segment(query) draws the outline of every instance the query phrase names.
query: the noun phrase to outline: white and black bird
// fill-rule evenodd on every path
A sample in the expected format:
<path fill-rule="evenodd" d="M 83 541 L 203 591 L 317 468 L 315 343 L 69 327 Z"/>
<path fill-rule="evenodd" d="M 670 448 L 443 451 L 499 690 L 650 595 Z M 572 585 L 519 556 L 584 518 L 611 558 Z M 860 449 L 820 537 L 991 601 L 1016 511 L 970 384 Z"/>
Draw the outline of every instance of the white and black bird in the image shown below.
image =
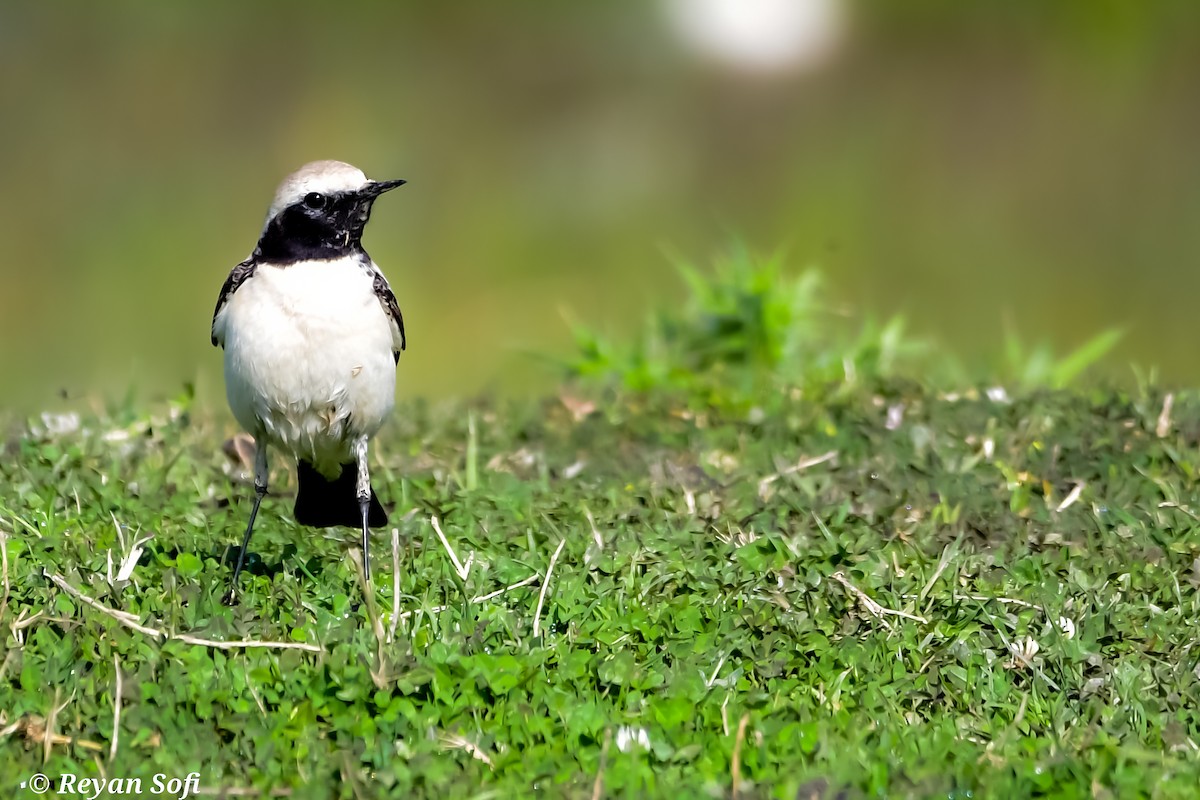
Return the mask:
<path fill-rule="evenodd" d="M 223 347 L 226 394 L 235 418 L 255 440 L 255 497 L 225 604 L 232 604 L 259 507 L 268 490 L 267 444 L 297 459 L 299 484 L 294 510 L 296 522 L 311 527 L 361 526 L 364 571 L 369 581 L 369 528 L 387 525 L 387 515 L 372 489 L 368 469 L 368 443 L 393 409 L 396 369 L 406 339 L 402 315 L 388 282 L 362 246 L 361 239 L 375 199 L 406 181 L 372 181 L 356 168 L 340 161 L 318 161 L 303 166 L 280 183 L 254 253 L 233 269 L 221 289 L 211 326 L 212 344 Z"/>

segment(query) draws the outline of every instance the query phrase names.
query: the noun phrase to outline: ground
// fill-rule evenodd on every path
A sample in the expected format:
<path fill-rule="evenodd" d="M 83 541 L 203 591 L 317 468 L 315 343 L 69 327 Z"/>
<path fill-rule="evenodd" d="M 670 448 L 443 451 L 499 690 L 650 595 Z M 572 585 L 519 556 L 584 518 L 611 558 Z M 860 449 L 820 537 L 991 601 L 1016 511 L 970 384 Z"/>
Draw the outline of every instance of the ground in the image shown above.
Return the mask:
<path fill-rule="evenodd" d="M 252 496 L 246 468 L 223 443 L 236 431 L 227 414 L 189 399 L 11 424 L 0 471 L 4 583 L 0 615 L 0 772 L 22 798 L 33 775 L 120 778 L 199 775 L 200 792 L 270 790 L 298 797 L 1164 797 L 1193 797 L 1200 782 L 1200 506 L 1196 493 L 1200 398 L 1154 390 L 967 391 L 949 395 L 900 380 L 796 388 L 774 383 L 729 403 L 700 401 L 695 393 L 569 387 L 546 399 L 402 404 L 374 451 L 376 485 L 393 519 L 373 540 L 374 585 L 365 591 L 355 566 L 354 531 L 299 529 L 289 516 L 294 477 L 278 457 L 236 608 L 219 604 Z"/>

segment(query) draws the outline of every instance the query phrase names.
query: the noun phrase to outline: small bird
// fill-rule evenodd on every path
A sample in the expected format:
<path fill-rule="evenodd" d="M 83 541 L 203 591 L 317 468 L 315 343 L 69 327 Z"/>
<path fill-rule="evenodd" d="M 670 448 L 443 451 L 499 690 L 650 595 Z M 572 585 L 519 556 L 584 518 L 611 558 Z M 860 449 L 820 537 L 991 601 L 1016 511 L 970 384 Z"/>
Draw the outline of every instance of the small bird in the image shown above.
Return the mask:
<path fill-rule="evenodd" d="M 405 180 L 372 181 L 358 168 L 340 161 L 316 161 L 302 167 L 284 179 L 278 188 L 252 256 L 233 268 L 220 291 L 211 326 L 212 345 L 223 347 L 227 399 L 236 420 L 255 440 L 254 501 L 225 604 L 236 604 L 236 588 L 262 498 L 268 493 L 268 443 L 297 460 L 299 485 L 293 513 L 297 522 L 310 527 L 361 526 L 365 578 L 370 579 L 369 528 L 387 525 L 387 515 L 371 487 L 368 469 L 368 443 L 393 409 L 397 363 L 406 344 L 403 317 L 387 280 L 363 248 L 361 238 L 375 200 Z"/>

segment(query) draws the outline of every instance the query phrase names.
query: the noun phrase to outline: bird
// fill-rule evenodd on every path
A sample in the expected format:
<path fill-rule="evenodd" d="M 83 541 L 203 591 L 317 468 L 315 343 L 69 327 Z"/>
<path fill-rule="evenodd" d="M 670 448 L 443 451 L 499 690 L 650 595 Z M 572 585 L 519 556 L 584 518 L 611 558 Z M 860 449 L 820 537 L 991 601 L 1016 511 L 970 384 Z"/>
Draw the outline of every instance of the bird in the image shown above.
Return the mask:
<path fill-rule="evenodd" d="M 407 343 L 404 322 L 396 297 L 383 273 L 363 248 L 362 237 L 374 204 L 381 195 L 406 183 L 402 180 L 371 181 L 360 169 L 339 160 L 306 163 L 279 183 L 253 254 L 232 269 L 220 290 L 211 325 L 211 344 L 223 349 L 226 396 L 236 421 L 255 439 L 253 504 L 224 605 L 237 604 L 236 589 L 260 506 L 268 491 L 268 444 L 297 462 L 298 488 L 293 513 L 297 524 L 319 528 L 341 526 L 361 529 L 365 580 L 370 582 L 369 528 L 386 526 L 388 516 L 372 487 L 368 467 L 368 444 L 393 410 L 397 367 Z"/>

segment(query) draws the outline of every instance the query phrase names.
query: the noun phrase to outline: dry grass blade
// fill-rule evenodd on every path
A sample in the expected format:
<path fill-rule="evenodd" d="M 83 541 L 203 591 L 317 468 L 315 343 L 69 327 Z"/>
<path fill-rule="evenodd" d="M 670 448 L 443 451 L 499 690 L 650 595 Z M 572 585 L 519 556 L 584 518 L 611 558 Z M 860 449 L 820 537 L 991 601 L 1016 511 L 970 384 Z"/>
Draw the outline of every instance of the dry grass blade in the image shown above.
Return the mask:
<path fill-rule="evenodd" d="M 474 604 L 482 603 L 513 590 L 519 588 L 526 586 L 537 580 L 538 574 L 533 574 L 522 580 L 487 594 L 472 598 L 471 603 Z"/>
<path fill-rule="evenodd" d="M 140 624 L 136 616 L 128 612 L 111 608 L 83 593 L 71 585 L 57 574 L 47 572 L 47 577 L 66 592 L 87 605 L 117 620 L 123 625 L 146 635 L 156 638 L 167 636 L 163 631 Z"/>
<path fill-rule="evenodd" d="M 606 728 L 605 735 L 602 745 L 597 773 L 593 785 L 591 800 L 600 800 L 603 794 L 604 776 L 607 764 L 608 753 L 612 738 L 612 732 L 611 728 Z"/>
<path fill-rule="evenodd" d="M 270 649 L 293 649 L 319 653 L 324 649 L 314 644 L 293 642 L 252 640 L 218 641 L 185 634 L 171 633 L 144 625 L 137 621 L 137 617 L 127 612 L 109 607 L 73 587 L 60 576 L 53 573 L 46 573 L 46 577 L 69 594 L 89 606 L 111 617 L 124 626 L 154 638 L 174 639 L 189 644 L 219 649 L 263 648 Z"/>
<path fill-rule="evenodd" d="M 110 763 L 115 757 L 118 749 L 122 694 L 122 674 L 118 655 L 114 652 L 113 657 L 115 676 L 115 687 L 113 699 L 114 708 L 113 731 L 110 747 L 109 756 Z"/>
<path fill-rule="evenodd" d="M 859 602 L 890 631 L 891 627 L 883 616 L 888 615 L 900 617 L 927 624 L 928 620 L 923 617 L 906 612 L 885 607 L 878 603 L 847 579 L 841 571 L 833 573 L 830 577 L 839 583 L 857 598 Z"/>
<path fill-rule="evenodd" d="M 75 692 L 59 705 L 60 689 L 55 687 L 54 702 L 50 714 L 45 723 L 45 728 L 43 732 L 43 763 L 47 763 L 50 758 L 54 744 L 73 741 L 70 737 L 63 736 L 55 733 L 58 715 L 71 703 L 75 696 Z"/>
<path fill-rule="evenodd" d="M 376 666 L 369 671 L 376 688 L 383 689 L 387 684 L 389 680 L 385 666 L 385 633 L 376 602 L 373 585 L 367 580 L 361 551 L 357 548 L 351 548 L 349 554 L 363 587 L 366 610 L 376 644 Z"/>
<path fill-rule="evenodd" d="M 43 733 L 43 764 L 48 762 L 50 758 L 52 750 L 55 724 L 59 709 L 58 702 L 60 695 L 60 689 L 55 686 L 54 701 L 50 713 L 46 721 Z"/>
<path fill-rule="evenodd" d="M 399 542 L 399 530 L 396 526 L 391 531 L 391 540 L 393 563 L 393 598 L 392 613 L 387 634 L 387 642 L 390 643 L 394 641 L 400 613 L 400 565 Z"/>
<path fill-rule="evenodd" d="M 469 573 L 470 567 L 474 559 L 474 552 L 472 551 L 469 555 L 466 563 L 461 562 L 443 532 L 436 516 L 431 516 L 430 523 L 446 551 L 449 555 L 452 561 L 454 568 L 460 579 L 465 580 Z"/>
<path fill-rule="evenodd" d="M 1186 506 L 1172 501 L 1163 501 L 1158 504 L 1157 508 L 1168 508 L 1175 509 L 1180 511 L 1194 520 L 1200 521 L 1200 516 L 1198 516 Z"/>
<path fill-rule="evenodd" d="M 739 796 L 741 780 L 741 752 L 745 737 L 745 733 L 750 714 L 746 713 L 741 717 L 737 729 L 732 758 L 731 770 L 732 788 L 732 799 L 736 800 Z"/>
<path fill-rule="evenodd" d="M 953 543 L 945 547 L 934 573 L 922 590 L 918 596 L 920 601 L 923 602 L 937 581 L 944 572 L 956 554 L 957 548 Z"/>
<path fill-rule="evenodd" d="M 1021 599 L 1008 597 L 952 593 L 951 598 L 954 601 L 968 600 L 977 602 L 988 601 L 994 601 L 1003 604 L 1015 605 L 1033 609 L 1041 609 L 1041 606 Z M 920 599 L 920 595 L 910 594 L 903 594 L 899 596 L 903 599 Z"/>
<path fill-rule="evenodd" d="M 1056 512 L 1062 512 L 1078 501 L 1083 491 L 1086 487 L 1086 483 L 1080 480 L 1072 489 L 1055 509 Z"/>
<path fill-rule="evenodd" d="M 51 745 L 66 745 L 77 746 L 95 752 L 103 752 L 103 747 L 99 743 L 51 732 L 46 720 L 36 715 L 26 715 L 0 730 L 0 740 L 16 733 L 22 735 L 30 745 L 41 743 L 43 747 L 48 736 Z"/>
<path fill-rule="evenodd" d="M 28 627 L 32 625 L 45 616 L 44 611 L 39 611 L 27 618 L 25 615 L 29 609 L 22 608 L 16 619 L 10 625 L 10 629 L 16 634 Z M 19 643 L 21 640 L 21 636 L 16 636 Z"/>
<path fill-rule="evenodd" d="M 770 485 L 782 478 L 835 459 L 838 454 L 836 450 L 831 450 L 821 455 L 801 460 L 795 464 L 776 473 L 766 476 L 759 481 L 758 489 L 759 497 L 765 499 Z"/>
<path fill-rule="evenodd" d="M 489 755 L 473 742 L 460 735 L 447 733 L 443 732 L 439 737 L 440 742 L 447 748 L 464 750 L 470 754 L 472 758 L 480 761 L 489 767 L 494 770 L 495 766 Z"/>
<path fill-rule="evenodd" d="M 23 722 L 22 718 L 0 729 L 0 739 L 6 738 L 22 727 Z M 0 712 L 0 724 L 3 724 L 6 720 L 2 712 Z"/>
<path fill-rule="evenodd" d="M 543 582 L 536 607 L 533 628 L 533 636 L 536 638 L 540 636 L 540 619 L 552 572 L 559 556 L 565 544 L 565 538 L 560 541 L 551 558 L 544 581 Z"/>
<path fill-rule="evenodd" d="M 536 581 L 540 577 L 536 573 L 520 581 L 487 594 L 474 597 L 469 602 L 473 604 L 478 604 L 495 598 L 508 592 L 528 585 Z M 399 614 L 399 619 L 407 619 L 418 613 L 436 614 L 446 610 L 451 606 L 445 605 L 439 605 L 431 608 L 405 611 Z"/>
<path fill-rule="evenodd" d="M 1165 395 L 1162 408 L 1156 424 L 1155 433 L 1158 438 L 1166 438 L 1169 434 L 1171 430 L 1171 416 L 1174 400 L 1174 393 L 1169 392 Z"/>
<path fill-rule="evenodd" d="M 218 649 L 291 649 L 317 653 L 323 652 L 323 648 L 316 644 L 282 641 L 242 640 L 219 641 L 183 634 L 175 634 L 168 637 L 189 644 Z"/>

